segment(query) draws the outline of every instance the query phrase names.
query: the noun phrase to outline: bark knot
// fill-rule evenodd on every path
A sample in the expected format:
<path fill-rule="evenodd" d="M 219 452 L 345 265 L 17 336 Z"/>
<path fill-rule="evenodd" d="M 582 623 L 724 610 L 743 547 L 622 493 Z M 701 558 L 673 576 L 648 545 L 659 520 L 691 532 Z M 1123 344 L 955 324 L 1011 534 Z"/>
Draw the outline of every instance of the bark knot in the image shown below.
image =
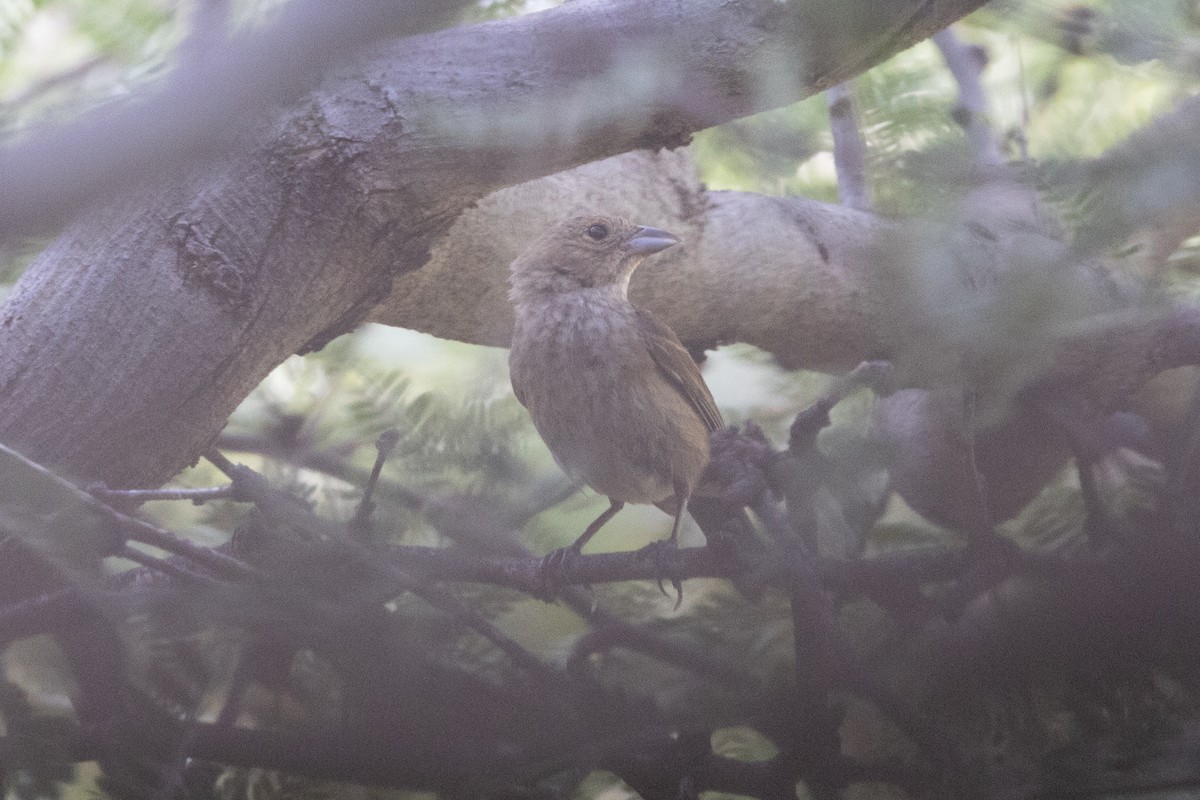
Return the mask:
<path fill-rule="evenodd" d="M 216 245 L 215 236 L 203 230 L 195 223 L 177 214 L 171 221 L 171 237 L 177 251 L 177 265 L 182 272 L 186 284 L 199 284 L 207 287 L 224 302 L 233 305 L 239 305 L 248 300 L 245 273 Z"/>

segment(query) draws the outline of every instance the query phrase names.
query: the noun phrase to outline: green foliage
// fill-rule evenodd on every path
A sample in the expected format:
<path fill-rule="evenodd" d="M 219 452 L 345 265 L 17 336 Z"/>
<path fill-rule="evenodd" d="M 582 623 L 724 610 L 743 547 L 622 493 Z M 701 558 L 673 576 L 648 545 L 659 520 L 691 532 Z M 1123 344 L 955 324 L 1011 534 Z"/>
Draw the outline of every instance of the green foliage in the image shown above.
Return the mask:
<path fill-rule="evenodd" d="M 428 793 L 393 791 L 372 788 L 356 787 L 352 790 L 341 784 L 315 782 L 269 770 L 253 768 L 226 769 L 220 776 L 215 787 L 215 797 L 221 800 L 341 800 L 352 795 L 359 800 L 436 800 L 436 795 Z"/>
<path fill-rule="evenodd" d="M 43 119 L 68 117 L 87 107 L 125 96 L 133 86 L 160 75 L 186 29 L 171 5 L 149 0 L 112 0 L 98 3 L 85 0 L 38 0 L 34 2 L 7 0 L 0 4 L 0 131 L 12 136 L 30 124 Z"/>
<path fill-rule="evenodd" d="M 525 13 L 531 5 L 538 6 L 543 6 L 557 5 L 557 2 L 543 3 L 539 4 L 531 3 L 527 0 L 478 0 L 472 5 L 468 6 L 464 14 L 465 20 L 470 22 L 491 20 L 514 16 Z"/>
<path fill-rule="evenodd" d="M 754 729 L 743 726 L 735 726 L 714 731 L 712 735 L 713 752 L 719 755 L 740 760 L 753 762 L 767 760 L 777 755 L 779 751 L 775 744 Z"/>
<path fill-rule="evenodd" d="M 444 484 L 477 484 L 504 485 L 521 480 L 529 466 L 521 461 L 517 435 L 529 429 L 526 415 L 514 398 L 457 397 L 435 391 L 413 392 L 409 381 L 396 372 L 371 378 L 358 396 L 347 404 L 351 433 L 372 431 L 380 426 L 399 430 L 401 435 L 395 454 L 396 469 L 406 478 L 438 475 Z"/>
<path fill-rule="evenodd" d="M 5 0 L 0 6 L 0 54 L 9 55 L 37 9 L 33 0 Z"/>
<path fill-rule="evenodd" d="M 832 146 L 828 131 L 828 119 L 823 97 L 816 97 L 788 108 L 765 112 L 698 133 L 692 146 L 703 177 L 713 188 L 763 192 L 774 194 L 801 194 L 818 199 L 836 200 L 836 177 L 827 166 L 801 173 L 798 167 L 819 152 L 830 150 Z"/>
<path fill-rule="evenodd" d="M 68 17 L 78 34 L 91 42 L 97 50 L 132 65 L 148 57 L 159 57 L 178 43 L 178 31 L 174 37 L 165 30 L 174 17 L 172 4 L 142 0 L 110 0 L 100 3 L 83 0 L 40 0 L 39 5 L 43 11 L 51 9 Z"/>
<path fill-rule="evenodd" d="M 415 335 L 369 329 L 337 341 L 311 357 L 290 360 L 258 388 L 241 406 L 230 422 L 228 433 L 333 457 L 346 467 L 336 476 L 279 464 L 267 471 L 275 481 L 302 491 L 324 514 L 343 519 L 351 517 L 375 457 L 374 442 L 383 431 L 396 430 L 400 437 L 387 461 L 377 501 L 384 505 L 375 518 L 392 530 L 408 529 L 413 536 L 410 497 L 417 492 L 449 497 L 461 492 L 503 503 L 529 496 L 538 477 L 554 473 L 548 453 L 533 433 L 527 415 L 508 389 L 505 369 L 496 361 L 497 351 L 483 352 L 451 343 L 435 343 L 428 336 L 416 339 L 442 353 L 422 356 L 419 348 L 377 347 L 379 338 L 412 341 Z M 454 379 L 441 375 L 445 368 Z"/>
<path fill-rule="evenodd" d="M 1140 2 L 1109 2 L 1094 26 L 1107 35 L 1092 37 L 1091 51 L 1077 57 L 1064 52 L 1056 35 L 1074 3 L 1058 1 L 994 3 L 959 27 L 959 35 L 982 48 L 989 60 L 983 76 L 994 132 L 1003 141 L 1008 158 L 1058 159 L 1095 157 L 1166 109 L 1194 88 L 1197 65 L 1189 61 L 1198 30 L 1186 3 L 1162 0 L 1153 14 Z M 957 88 L 933 42 L 926 41 L 854 79 L 854 94 L 868 151 L 868 176 L 879 211 L 888 214 L 913 214 L 927 208 L 930 195 L 951 187 L 970 163 L 963 133 L 950 114 L 957 101 Z M 714 187 L 837 200 L 824 95 L 789 107 L 733 122 L 698 134 L 694 148 L 706 182 Z M 1113 51 L 1115 58 L 1097 53 Z"/>

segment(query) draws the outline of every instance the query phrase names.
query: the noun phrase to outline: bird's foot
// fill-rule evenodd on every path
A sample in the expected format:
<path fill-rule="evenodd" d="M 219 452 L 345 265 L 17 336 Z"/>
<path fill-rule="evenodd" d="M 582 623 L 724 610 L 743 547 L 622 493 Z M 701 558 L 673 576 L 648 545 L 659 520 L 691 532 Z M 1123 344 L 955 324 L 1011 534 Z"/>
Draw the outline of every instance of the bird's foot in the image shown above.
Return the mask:
<path fill-rule="evenodd" d="M 580 550 L 574 546 L 567 546 L 550 551 L 542 560 L 537 569 L 538 590 L 536 596 L 548 602 L 554 601 L 568 582 L 572 573 L 573 562 L 580 556 Z"/>
<path fill-rule="evenodd" d="M 651 560 L 656 567 L 656 583 L 660 592 L 669 597 L 664 585 L 664 579 L 669 580 L 676 593 L 676 599 L 674 610 L 678 610 L 682 603 L 682 581 L 678 575 L 679 557 L 679 549 L 673 538 L 653 542 L 638 550 L 636 556 L 640 560 Z"/>

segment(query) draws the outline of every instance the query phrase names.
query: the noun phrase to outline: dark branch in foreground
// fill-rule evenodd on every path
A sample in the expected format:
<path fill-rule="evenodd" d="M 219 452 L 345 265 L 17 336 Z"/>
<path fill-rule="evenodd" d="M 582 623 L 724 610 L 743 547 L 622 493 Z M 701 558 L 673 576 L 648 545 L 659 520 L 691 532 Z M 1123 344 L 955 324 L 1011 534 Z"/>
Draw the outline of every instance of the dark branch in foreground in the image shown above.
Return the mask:
<path fill-rule="evenodd" d="M 850 596 L 870 593 L 876 587 L 887 587 L 902 583 L 917 584 L 951 580 L 963 574 L 965 559 L 962 550 L 927 546 L 863 559 L 818 557 L 813 559 L 813 565 L 823 584 L 837 595 Z M 540 590 L 538 569 L 542 560 L 536 556 L 480 556 L 458 548 L 436 548 L 409 546 L 386 547 L 387 556 L 397 565 L 431 579 L 485 583 L 517 589 L 536 596 Z M 580 555 L 564 573 L 563 585 L 591 585 L 627 581 L 654 581 L 658 576 L 657 566 L 632 551 Z M 682 579 L 707 578 L 733 578 L 746 574 L 740 566 L 723 563 L 721 551 L 706 547 L 680 548 L 676 574 Z M 775 571 L 753 573 L 769 582 L 783 579 L 787 567 L 781 564 Z"/>
<path fill-rule="evenodd" d="M 681 579 L 725 578 L 750 596 L 781 592 L 790 599 L 792 678 L 780 685 L 748 672 L 735 654 L 668 629 L 628 622 L 601 608 L 578 586 L 659 578 L 660 566 L 634 552 L 581 555 L 563 569 L 561 599 L 592 625 L 572 649 L 564 669 L 536 653 L 465 599 L 471 583 L 510 588 L 538 598 L 544 590 L 540 558 L 523 549 L 513 528 L 535 507 L 503 509 L 461 502 L 479 530 L 447 547 L 390 546 L 361 541 L 352 524 L 332 524 L 258 474 L 212 450 L 207 457 L 230 478 L 229 499 L 254 504 L 253 522 L 239 530 L 238 557 L 200 546 L 113 508 L 6 448 L 0 452 L 109 525 L 117 545 L 105 540 L 106 554 L 134 558 L 154 582 L 118 577 L 100 589 L 49 589 L 0 609 L 0 640 L 11 641 L 48 632 L 68 641 L 120 608 L 139 614 L 158 597 L 202 601 L 235 592 L 247 610 L 213 608 L 209 628 L 236 630 L 250 642 L 239 657 L 237 682 L 217 725 L 154 720 L 152 739 L 167 743 L 167 764 L 185 758 L 272 768 L 310 777 L 461 794 L 504 795 L 568 772 L 605 767 L 651 800 L 709 788 L 771 799 L 791 797 L 800 780 L 818 797 L 832 797 L 856 781 L 887 781 L 919 796 L 962 796 L 979 779 L 962 759 L 952 733 L 889 684 L 845 628 L 840 614 L 848 602 L 866 597 L 916 630 L 943 628 L 946 640 L 934 650 L 943 669 L 971 674 L 985 663 L 1002 677 L 1015 647 L 1031 662 L 1052 662 L 1064 648 L 1087 649 L 1124 640 L 1133 659 L 1146 622 L 1186 627 L 1200 612 L 1180 601 L 1167 610 L 1150 586 L 1182 599 L 1198 578 L 1190 541 L 1154 514 L 1139 521 L 1145 536 L 1175 554 L 1163 565 L 1151 549 L 1051 553 L 1013 547 L 991 582 L 967 587 L 979 565 L 971 547 L 923 547 L 850 559 L 814 555 L 804 524 L 824 524 L 806 505 L 818 486 L 789 488 L 787 511 L 775 499 L 764 474 L 748 475 L 775 457 L 753 429 L 727 432 L 722 451 L 736 454 L 721 473 L 735 478 L 738 498 L 756 486 L 751 506 L 763 535 L 738 547 L 721 540 L 680 551 L 671 568 Z M 687 680 L 746 699 L 746 721 L 779 746 L 778 757 L 749 764 L 713 754 L 709 730 L 694 730 L 655 703 L 612 688 L 603 662 L 618 648 L 685 671 Z M 256 685 L 283 693 L 288 664 L 300 650 L 310 650 L 335 665 L 340 685 L 337 722 L 278 731 L 237 727 Z M 403 613 L 390 611 L 391 600 L 420 597 L 455 637 L 470 629 L 481 636 L 509 680 L 494 683 L 457 664 L 427 658 Z M 107 732 L 146 726 L 145 711 L 133 713 L 125 697 L 118 647 L 99 675 L 86 676 L 87 663 L 71 662 L 93 684 L 70 751 L 92 758 Z M 858 760 L 843 753 L 841 697 L 868 701 L 913 747 L 913 764 Z M 859 384 L 888 376 L 869 364 L 796 418 L 789 453 L 795 459 L 812 449 L 833 405 Z M 441 524 L 460 525 L 451 497 L 422 505 Z M 170 558 L 160 558 L 132 549 L 125 539 L 169 546 Z M 120 504 L 149 497 L 134 492 L 112 496 Z M 1034 631 L 1019 625 L 1027 613 L 1042 621 Z M 905 618 L 904 606 L 923 598 L 919 612 Z M 290 609 L 276 620 L 273 603 Z"/>

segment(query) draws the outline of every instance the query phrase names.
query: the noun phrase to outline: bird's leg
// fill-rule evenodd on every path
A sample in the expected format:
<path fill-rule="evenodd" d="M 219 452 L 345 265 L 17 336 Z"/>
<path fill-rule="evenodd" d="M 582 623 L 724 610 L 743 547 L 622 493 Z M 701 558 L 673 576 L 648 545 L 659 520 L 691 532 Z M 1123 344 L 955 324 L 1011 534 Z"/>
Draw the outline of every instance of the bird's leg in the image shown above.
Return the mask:
<path fill-rule="evenodd" d="M 577 554 L 581 553 L 582 549 L 591 538 L 614 516 L 623 508 L 624 502 L 610 498 L 610 506 L 595 519 L 568 549 L 573 551 Z"/>
<path fill-rule="evenodd" d="M 691 490 L 686 484 L 676 482 L 674 487 L 676 506 L 671 533 L 668 539 L 651 543 L 639 551 L 639 557 L 653 559 L 659 568 L 656 580 L 658 588 L 664 595 L 669 596 L 663 585 L 663 578 L 671 572 L 672 558 L 677 554 L 679 534 L 683 518 L 687 511 Z M 669 575 L 672 585 L 676 592 L 675 610 L 682 605 L 682 581 L 675 575 Z"/>
<path fill-rule="evenodd" d="M 624 502 L 610 498 L 610 506 L 596 518 L 570 546 L 553 550 L 544 557 L 538 569 L 539 577 L 547 590 L 544 595 L 551 600 L 557 593 L 556 589 L 560 587 L 570 561 L 579 555 L 586 544 L 605 524 L 623 508 Z"/>
<path fill-rule="evenodd" d="M 690 497 L 690 492 L 683 495 L 678 504 L 678 508 L 675 515 L 671 532 L 668 541 L 671 545 L 677 547 L 678 543 L 679 534 L 683 518 L 687 510 Z"/>

